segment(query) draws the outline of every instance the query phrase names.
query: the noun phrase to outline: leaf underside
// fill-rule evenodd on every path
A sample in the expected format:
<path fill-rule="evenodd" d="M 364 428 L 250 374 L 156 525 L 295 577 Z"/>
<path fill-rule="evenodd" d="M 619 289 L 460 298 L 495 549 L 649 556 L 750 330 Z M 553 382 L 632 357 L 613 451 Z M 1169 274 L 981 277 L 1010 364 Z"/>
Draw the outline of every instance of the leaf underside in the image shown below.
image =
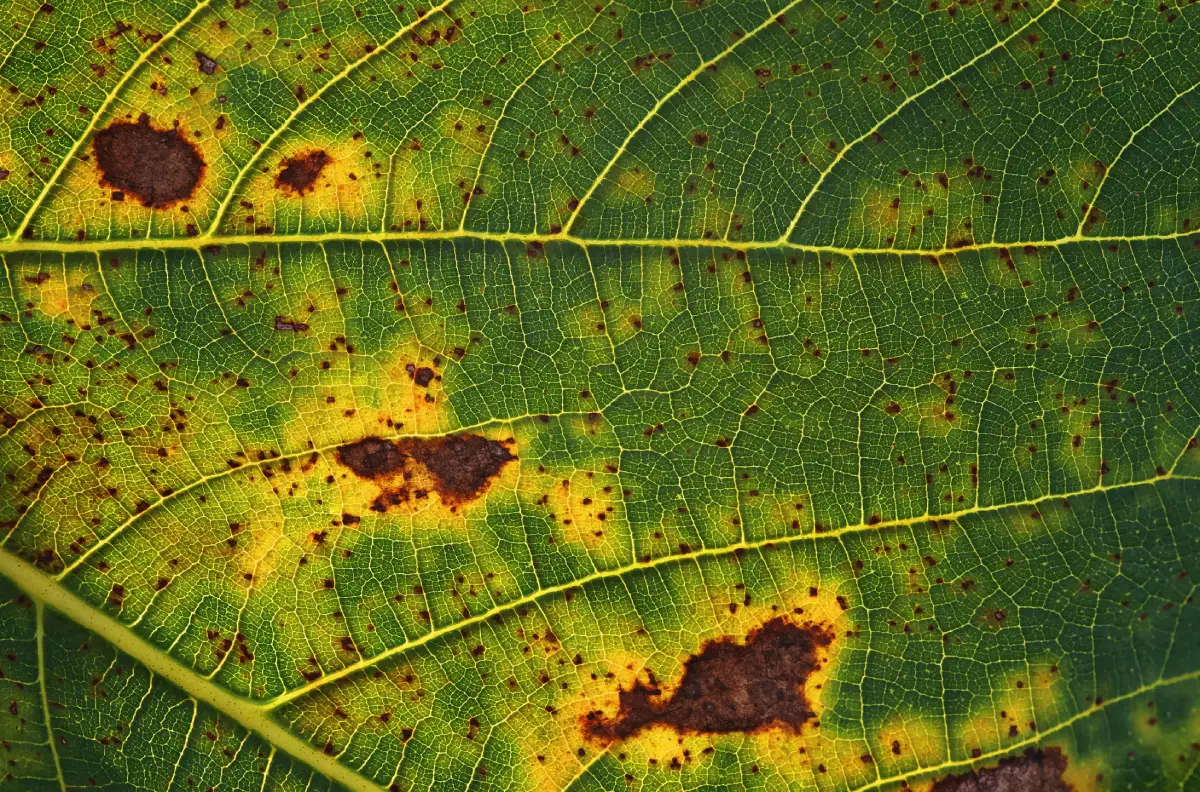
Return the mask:
<path fill-rule="evenodd" d="M 17 0 L 0 7 L 0 536 L 0 789 L 232 790 L 1021 789 L 1200 789 L 1200 625 L 1193 600 L 1200 558 L 1200 284 L 1199 11 L 1189 2 L 1066 0 L 1009 3 L 686 0 L 443 3 Z"/>

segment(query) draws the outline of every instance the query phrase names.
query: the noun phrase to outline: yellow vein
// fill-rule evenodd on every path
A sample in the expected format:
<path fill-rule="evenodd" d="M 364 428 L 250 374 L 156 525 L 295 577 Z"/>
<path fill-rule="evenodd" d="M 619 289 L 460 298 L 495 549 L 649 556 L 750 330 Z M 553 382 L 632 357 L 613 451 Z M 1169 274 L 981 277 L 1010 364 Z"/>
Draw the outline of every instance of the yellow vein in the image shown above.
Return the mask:
<path fill-rule="evenodd" d="M 340 82 L 376 55 L 385 52 L 392 45 L 433 15 L 443 10 L 450 4 L 451 0 L 445 0 L 424 13 L 419 12 L 413 22 L 400 28 L 395 34 L 381 45 L 347 64 L 344 68 L 297 105 L 282 123 L 271 132 L 233 179 L 206 234 L 211 235 L 219 226 L 246 176 L 254 167 L 259 159 L 302 113 L 310 107 L 328 90 Z"/>
<path fill-rule="evenodd" d="M 197 701 L 211 707 L 309 767 L 353 792 L 380 792 L 381 788 L 278 723 L 258 705 L 201 676 L 158 647 L 153 645 L 114 618 L 59 584 L 54 578 L 11 553 L 0 552 L 0 573 L 29 596 L 37 605 L 51 608 L 85 629 L 97 634 L 119 651 L 129 656 Z"/>
<path fill-rule="evenodd" d="M 1076 235 L 1082 235 L 1088 218 L 1090 214 L 1090 209 L 1095 206 L 1110 175 L 1127 150 L 1132 146 L 1140 134 L 1155 123 L 1160 118 L 1171 110 L 1177 101 L 1186 96 L 1200 86 L 1200 81 L 1189 88 L 1174 96 L 1170 102 L 1131 134 L 1129 139 L 1118 152 L 1113 161 L 1107 165 L 1094 194 L 1091 200 L 1086 206 L 1076 231 Z"/>
<path fill-rule="evenodd" d="M 468 195 L 473 197 L 475 188 L 479 185 L 486 158 L 490 152 L 497 133 L 507 114 L 510 105 L 516 97 L 535 77 L 546 64 L 550 62 L 565 48 L 590 31 L 597 21 L 602 18 L 602 14 L 611 4 L 614 0 L 608 0 L 605 5 L 597 10 L 591 22 L 572 37 L 564 41 L 534 68 L 514 89 L 504 104 L 498 117 L 494 123 L 486 145 L 480 156 L 476 174 L 473 181 Z M 474 202 L 469 202 L 465 208 L 459 226 L 459 231 L 465 229 L 467 217 Z"/>
<path fill-rule="evenodd" d="M 126 71 L 91 117 L 83 132 L 75 141 L 18 225 L 15 232 L 20 233 L 34 218 L 48 194 L 91 134 L 99 120 L 104 116 L 123 88 L 149 59 L 156 52 L 162 48 L 165 43 L 171 40 L 203 10 L 209 5 L 210 0 L 202 0 L 189 13 L 157 41 L 141 53 L 130 69 Z"/>
<path fill-rule="evenodd" d="M 47 670 L 45 662 L 44 639 L 45 631 L 44 605 L 39 601 L 35 601 L 36 631 L 36 640 L 39 686 L 47 739 L 56 770 L 62 792 L 66 792 L 67 788 L 60 759 L 54 739 L 49 703 L 46 685 Z"/>
<path fill-rule="evenodd" d="M 1093 236 L 1077 234 L 1046 240 L 980 242 L 962 246 L 934 248 L 860 247 L 797 243 L 780 240 L 727 241 L 698 238 L 670 239 L 613 239 L 583 238 L 571 235 L 504 232 L 462 231 L 384 232 L 334 232 L 288 236 L 242 234 L 223 236 L 121 239 L 77 242 L 66 240 L 0 240 L 0 256 L 24 252 L 67 255 L 123 251 L 201 250 L 212 246 L 358 243 L 369 244 L 477 241 L 482 242 L 526 244 L 537 242 L 546 245 L 561 243 L 587 248 L 615 247 L 739 250 L 782 250 L 848 256 L 900 256 L 904 255 L 940 257 L 987 250 L 1057 247 L 1077 243 L 1111 244 L 1177 240 L 1192 237 L 1200 238 L 1200 230 L 1191 230 L 1157 234 Z"/>
<path fill-rule="evenodd" d="M 780 237 L 780 241 L 786 240 L 791 236 L 810 201 L 819 190 L 828 174 L 843 160 L 848 152 L 860 143 L 877 132 L 880 128 L 893 119 L 908 106 L 932 90 L 943 84 L 1003 47 L 1020 35 L 1058 5 L 1059 0 L 1053 0 L 1042 11 L 1032 17 L 1024 24 L 1017 28 L 1008 36 L 1000 40 L 951 71 L 907 97 L 862 135 L 842 147 L 836 154 L 833 159 L 819 175 L 815 183 L 806 195 L 788 227 Z"/>
<path fill-rule="evenodd" d="M 564 226 L 564 233 L 569 233 L 585 205 L 619 159 L 623 156 L 632 140 L 661 109 L 666 103 L 707 69 L 717 63 L 772 24 L 776 24 L 777 18 L 799 4 L 800 0 L 793 0 L 778 11 L 772 12 L 768 19 L 713 57 L 701 63 L 658 100 L 636 126 L 631 130 L 576 206 L 568 218 Z"/>
<path fill-rule="evenodd" d="M 1035 506 L 1044 502 L 1156 484 L 1177 477 L 1168 475 L 1109 485 L 1100 484 L 1072 492 L 1046 495 L 1021 501 L 987 506 L 974 506 L 954 512 L 880 521 L 872 524 L 859 523 L 817 533 L 810 531 L 793 535 L 750 541 L 703 549 L 686 554 L 676 554 L 599 571 L 572 581 L 538 590 L 457 622 L 445 625 L 373 656 L 345 666 L 314 681 L 264 702 L 264 709 L 271 710 L 373 666 L 385 660 L 418 648 L 446 636 L 478 625 L 493 617 L 566 591 L 583 587 L 599 581 L 622 577 L 633 572 L 709 557 L 723 556 L 742 551 L 758 550 L 802 541 L 825 540 L 863 532 L 908 527 L 932 521 L 957 521 L 972 515 L 990 513 Z"/>

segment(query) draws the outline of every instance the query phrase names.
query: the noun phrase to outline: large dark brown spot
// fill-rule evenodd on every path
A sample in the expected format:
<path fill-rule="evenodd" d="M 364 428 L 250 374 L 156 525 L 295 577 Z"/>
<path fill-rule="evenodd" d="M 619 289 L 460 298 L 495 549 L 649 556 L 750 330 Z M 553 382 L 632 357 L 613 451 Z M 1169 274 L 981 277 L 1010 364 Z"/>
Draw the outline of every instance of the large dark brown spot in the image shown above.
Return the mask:
<path fill-rule="evenodd" d="M 350 444 L 340 446 L 337 450 L 337 458 L 344 465 L 348 467 L 359 477 L 373 479 L 387 477 L 400 471 L 405 459 L 394 442 L 375 437 L 369 437 Z"/>
<path fill-rule="evenodd" d="M 142 114 L 137 123 L 117 122 L 96 134 L 93 145 L 103 183 L 117 190 L 134 196 L 147 207 L 161 208 L 192 196 L 204 172 L 205 164 L 197 149 L 175 128 L 163 130 L 154 129 L 147 114 Z"/>
<path fill-rule="evenodd" d="M 517 458 L 508 449 L 509 441 L 491 440 L 478 435 L 463 434 L 434 438 L 406 438 L 396 441 L 370 437 L 337 448 L 337 459 L 359 477 L 376 482 L 381 492 L 371 505 L 372 510 L 385 512 L 392 506 L 426 498 L 431 490 L 439 495 L 441 501 L 453 509 L 482 495 L 506 464 Z"/>
<path fill-rule="evenodd" d="M 460 500 L 472 498 L 488 486 L 490 479 L 498 473 L 504 465 L 515 458 L 502 443 L 476 435 L 454 435 L 446 437 L 428 440 L 422 439 L 407 439 L 400 442 L 400 449 L 418 461 L 440 481 L 439 493 Z"/>
<path fill-rule="evenodd" d="M 322 171 L 331 160 L 328 154 L 322 150 L 313 150 L 284 159 L 281 164 L 282 169 L 276 178 L 276 185 L 279 189 L 298 195 L 302 195 L 312 190 Z"/>
<path fill-rule="evenodd" d="M 1057 746 L 1044 749 L 1029 748 L 1023 756 L 1002 758 L 997 767 L 977 769 L 964 774 L 951 776 L 938 780 L 932 788 L 932 792 L 1071 792 L 1074 788 L 1063 779 L 1068 760 Z"/>
<path fill-rule="evenodd" d="M 423 387 L 427 387 L 433 380 L 435 376 L 434 371 L 428 367 L 418 367 L 411 363 L 406 365 L 406 369 L 410 376 L 417 385 Z"/>
<path fill-rule="evenodd" d="M 598 712 L 589 713 L 583 721 L 586 736 L 604 741 L 626 739 L 651 726 L 662 725 L 683 732 L 712 733 L 749 732 L 775 727 L 796 731 L 814 715 L 802 687 L 811 673 L 820 667 L 817 650 L 830 644 L 834 636 L 825 629 L 811 624 L 799 626 L 781 616 L 750 632 L 744 644 L 727 637 L 711 641 L 685 662 L 683 677 L 673 695 L 665 701 L 652 676 L 649 686 L 638 680 L 631 690 L 619 692 L 619 713 L 611 720 Z"/>

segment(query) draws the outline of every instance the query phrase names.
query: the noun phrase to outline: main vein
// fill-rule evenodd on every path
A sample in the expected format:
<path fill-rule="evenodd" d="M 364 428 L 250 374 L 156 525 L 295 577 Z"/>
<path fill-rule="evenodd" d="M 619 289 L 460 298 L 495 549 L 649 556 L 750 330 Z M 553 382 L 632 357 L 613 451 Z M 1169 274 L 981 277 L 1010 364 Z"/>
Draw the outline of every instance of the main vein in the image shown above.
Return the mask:
<path fill-rule="evenodd" d="M 878 255 L 942 257 L 987 250 L 1058 248 L 1070 244 L 1091 243 L 1104 245 L 1176 240 L 1193 237 L 1200 239 L 1200 230 L 1190 229 L 1170 233 L 1127 235 L 1091 235 L 1078 233 L 1052 239 L 984 242 L 938 248 L 858 247 L 798 243 L 776 240 L 727 241 L 698 238 L 668 239 L 606 239 L 579 237 L 575 235 L 472 231 L 468 230 L 410 232 L 335 232 L 289 236 L 241 234 L 224 236 L 206 235 L 196 237 L 117 239 L 76 242 L 65 240 L 26 240 L 10 238 L 0 241 L 0 256 L 19 253 L 90 254 L 121 251 L 158 251 L 181 250 L 195 251 L 226 246 L 279 246 L 287 244 L 406 244 L 476 242 L 504 244 L 568 244 L 583 248 L 629 248 L 740 250 L 784 250 L 807 253 L 852 256 Z"/>

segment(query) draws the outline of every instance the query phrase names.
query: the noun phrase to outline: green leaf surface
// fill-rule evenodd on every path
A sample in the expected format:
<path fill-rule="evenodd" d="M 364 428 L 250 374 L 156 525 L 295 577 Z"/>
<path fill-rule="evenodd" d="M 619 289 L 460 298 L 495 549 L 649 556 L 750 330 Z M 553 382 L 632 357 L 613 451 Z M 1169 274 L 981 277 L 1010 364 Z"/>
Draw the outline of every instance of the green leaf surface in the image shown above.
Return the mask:
<path fill-rule="evenodd" d="M 966 790 L 1200 790 L 1200 622 L 1193 596 L 1200 573 L 1200 234 L 1200 10 L 1177 0 L 950 1 L 448 0 L 432 7 L 384 2 L 12 0 L 0 6 L 0 697 L 0 790 Z M 698 693 L 706 661 L 741 657 Z M 760 721 L 715 727 L 730 707 Z M 767 717 L 763 691 L 796 704 Z M 770 656 L 768 638 L 803 635 Z"/>

